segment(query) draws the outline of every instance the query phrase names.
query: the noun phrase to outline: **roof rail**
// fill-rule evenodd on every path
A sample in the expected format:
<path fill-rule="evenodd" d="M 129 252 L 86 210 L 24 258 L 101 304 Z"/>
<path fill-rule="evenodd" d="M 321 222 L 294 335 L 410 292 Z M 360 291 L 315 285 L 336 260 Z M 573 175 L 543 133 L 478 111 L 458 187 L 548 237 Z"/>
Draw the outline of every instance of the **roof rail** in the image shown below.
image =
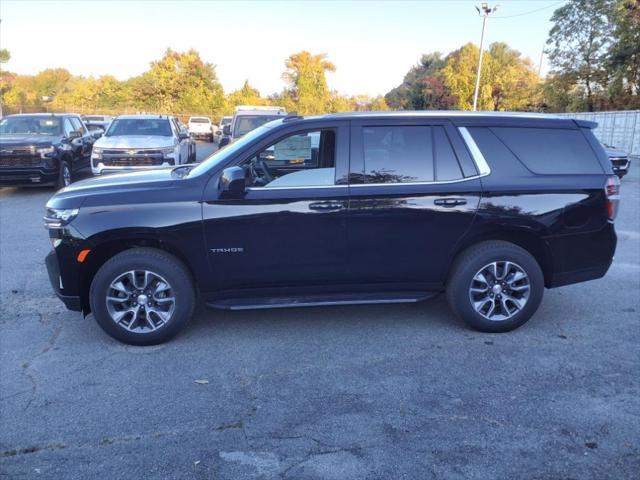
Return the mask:
<path fill-rule="evenodd" d="M 303 116 L 299 115 L 295 112 L 290 112 L 284 117 L 283 122 L 288 122 L 292 121 L 301 120 L 304 118 Z"/>

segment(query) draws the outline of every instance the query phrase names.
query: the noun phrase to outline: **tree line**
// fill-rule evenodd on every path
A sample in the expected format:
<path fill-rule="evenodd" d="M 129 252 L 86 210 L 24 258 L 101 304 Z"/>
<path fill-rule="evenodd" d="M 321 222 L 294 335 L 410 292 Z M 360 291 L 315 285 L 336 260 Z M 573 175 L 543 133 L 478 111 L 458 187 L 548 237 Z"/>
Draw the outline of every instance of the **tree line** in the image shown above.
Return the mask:
<path fill-rule="evenodd" d="M 217 77 L 215 66 L 202 60 L 197 51 L 177 52 L 169 49 L 141 75 L 122 81 L 108 75 L 96 78 L 75 76 L 61 68 L 45 70 L 36 75 L 20 75 L 0 70 L 0 95 L 5 111 L 9 113 L 24 111 L 69 111 L 108 113 L 144 111 L 160 113 L 206 114 L 215 117 L 231 113 L 236 105 L 279 105 L 303 115 L 358 110 L 415 109 L 471 109 L 480 50 L 476 45 L 469 43 L 445 56 L 439 52 L 426 53 L 407 73 L 401 84 L 385 95 L 373 98 L 366 95 L 343 96 L 329 88 L 325 75 L 337 68 L 325 55 L 301 51 L 293 54 L 285 60 L 282 78 L 285 84 L 280 92 L 264 96 L 247 81 L 236 91 L 225 93 Z M 545 49 L 551 68 L 546 78 L 541 78 L 533 62 L 505 43 L 496 42 L 483 52 L 483 65 L 478 100 L 478 110 L 552 112 L 640 108 L 640 0 L 571 0 L 554 11 L 551 18 L 552 26 Z M 0 63 L 7 63 L 10 53 L 0 49 Z"/>
<path fill-rule="evenodd" d="M 101 113 L 144 112 L 183 114 L 203 114 L 215 117 L 232 113 L 236 105 L 277 105 L 304 115 L 353 110 L 387 110 L 383 97 L 372 98 L 366 95 L 342 96 L 328 88 L 325 72 L 335 70 L 335 66 L 322 54 L 316 55 L 303 51 L 291 55 L 286 61 L 282 77 L 286 84 L 282 91 L 265 97 L 247 81 L 237 90 L 226 95 L 217 77 L 215 65 L 202 61 L 197 51 L 178 52 L 168 48 L 161 60 L 152 62 L 149 69 L 141 75 L 122 81 L 108 74 L 97 78 L 74 76 L 64 68 L 47 69 L 35 75 L 19 75 L 2 71 L 0 88 L 5 113 L 37 111 L 74 111 L 82 113 Z"/>

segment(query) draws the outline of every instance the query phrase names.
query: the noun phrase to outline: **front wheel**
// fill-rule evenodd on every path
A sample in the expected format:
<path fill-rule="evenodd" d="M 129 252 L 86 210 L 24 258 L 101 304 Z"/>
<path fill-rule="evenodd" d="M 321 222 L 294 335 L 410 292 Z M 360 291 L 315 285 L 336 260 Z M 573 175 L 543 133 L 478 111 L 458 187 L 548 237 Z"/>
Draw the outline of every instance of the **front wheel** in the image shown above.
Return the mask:
<path fill-rule="evenodd" d="M 90 301 L 91 309 L 98 323 L 104 331 L 121 342 L 136 345 L 152 345 L 164 342 L 176 335 L 187 323 L 193 313 L 195 302 L 195 294 L 190 274 L 184 265 L 173 256 L 161 250 L 150 248 L 135 248 L 116 255 L 107 261 L 97 272 L 92 282 L 90 290 Z"/>
<path fill-rule="evenodd" d="M 505 332 L 515 329 L 527 322 L 536 311 L 543 297 L 544 285 L 543 273 L 535 258 L 522 248 L 506 241 L 486 241 L 469 248 L 456 259 L 447 286 L 447 296 L 450 306 L 455 313 L 472 328 L 486 332 Z"/>
<path fill-rule="evenodd" d="M 61 160 L 58 173 L 58 178 L 55 185 L 57 189 L 60 189 L 69 186 L 72 182 L 72 168 L 70 162 L 67 160 Z"/>

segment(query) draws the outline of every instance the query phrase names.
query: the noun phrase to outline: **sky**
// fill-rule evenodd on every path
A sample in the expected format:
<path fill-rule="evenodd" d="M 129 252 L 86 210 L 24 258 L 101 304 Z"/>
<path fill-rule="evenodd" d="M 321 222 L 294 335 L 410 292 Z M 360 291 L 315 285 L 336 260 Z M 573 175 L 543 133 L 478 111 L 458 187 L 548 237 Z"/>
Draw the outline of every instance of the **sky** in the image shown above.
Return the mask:
<path fill-rule="evenodd" d="M 151 61 L 159 59 L 168 47 L 180 51 L 196 48 L 203 60 L 216 65 L 216 73 L 226 92 L 240 88 L 246 79 L 264 95 L 281 91 L 284 86 L 282 75 L 285 59 L 294 52 L 305 50 L 315 53 L 325 53 L 336 66 L 336 72 L 327 75 L 329 87 L 343 94 L 382 95 L 401 83 L 404 75 L 423 53 L 439 51 L 445 54 L 468 42 L 479 44 L 482 22 L 474 7 L 481 3 L 467 0 L 378 1 L 201 1 L 154 0 L 142 1 L 56 1 L 0 0 L 0 47 L 10 50 L 12 60 L 3 68 L 21 74 L 33 74 L 50 67 L 66 67 L 73 75 L 96 76 L 111 74 L 122 80 L 146 71 Z M 537 67 L 551 25 L 549 20 L 554 10 L 566 2 L 550 0 L 500 0 L 498 10 L 489 17 L 484 45 L 501 40 L 529 57 Z M 542 74 L 546 73 L 548 66 L 543 59 Z"/>

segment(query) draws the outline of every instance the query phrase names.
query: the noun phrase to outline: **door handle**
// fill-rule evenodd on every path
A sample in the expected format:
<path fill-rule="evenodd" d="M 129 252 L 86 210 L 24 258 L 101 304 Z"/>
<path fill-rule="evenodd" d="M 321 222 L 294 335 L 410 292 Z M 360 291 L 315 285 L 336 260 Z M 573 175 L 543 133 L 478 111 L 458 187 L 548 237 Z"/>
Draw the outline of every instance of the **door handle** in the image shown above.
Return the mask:
<path fill-rule="evenodd" d="M 441 198 L 434 200 L 434 204 L 438 206 L 442 206 L 446 208 L 450 208 L 461 205 L 465 205 L 467 203 L 466 199 L 462 198 Z"/>
<path fill-rule="evenodd" d="M 331 211 L 340 210 L 344 208 L 344 207 L 342 202 L 334 202 L 328 201 L 330 202 L 314 202 L 309 204 L 309 209 L 319 211 Z"/>

